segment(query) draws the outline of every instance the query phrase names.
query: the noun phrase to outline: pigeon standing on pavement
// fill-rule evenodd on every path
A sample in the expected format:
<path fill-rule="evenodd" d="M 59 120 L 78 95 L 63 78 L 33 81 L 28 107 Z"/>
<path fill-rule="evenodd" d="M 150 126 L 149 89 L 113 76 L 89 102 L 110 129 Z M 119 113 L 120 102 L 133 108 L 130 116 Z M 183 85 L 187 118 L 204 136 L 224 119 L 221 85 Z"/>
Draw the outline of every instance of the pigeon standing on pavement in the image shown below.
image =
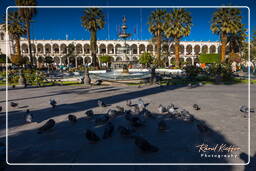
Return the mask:
<path fill-rule="evenodd" d="M 103 140 L 104 139 L 111 137 L 114 130 L 114 126 L 110 121 L 106 126 L 104 130 L 103 136 Z"/>
<path fill-rule="evenodd" d="M 27 109 L 25 117 L 25 122 L 27 123 L 31 123 L 33 119 L 33 115 L 31 114 L 29 109 Z"/>
<path fill-rule="evenodd" d="M 138 101 L 138 106 L 141 112 L 145 107 L 145 104 L 143 100 L 140 98 Z"/>
<path fill-rule="evenodd" d="M 120 106 L 116 105 L 118 106 L 116 106 L 117 110 L 118 113 L 123 113 L 124 112 L 124 108 Z"/>
<path fill-rule="evenodd" d="M 89 140 L 90 143 L 96 143 L 101 139 L 96 135 L 97 134 L 92 131 L 93 130 L 87 129 L 85 133 L 85 137 Z"/>
<path fill-rule="evenodd" d="M 56 100 L 54 99 L 50 99 L 50 102 L 49 102 L 53 109 L 54 108 L 55 108 L 57 104 Z"/>
<path fill-rule="evenodd" d="M 0 113 L 2 110 L 2 106 L 0 106 Z"/>
<path fill-rule="evenodd" d="M 99 100 L 98 101 L 98 106 L 101 107 L 107 107 L 107 106 L 103 101 Z"/>
<path fill-rule="evenodd" d="M 128 107 L 132 107 L 132 101 L 131 100 L 127 100 L 126 103 L 126 104 Z"/>
<path fill-rule="evenodd" d="M 159 150 L 159 148 L 153 145 L 145 139 L 144 138 L 139 136 L 135 136 L 135 140 L 134 142 L 136 146 L 140 148 L 143 152 L 158 152 Z"/>
<path fill-rule="evenodd" d="M 68 119 L 72 124 L 73 122 L 73 124 L 77 122 L 77 117 L 74 115 L 70 114 L 69 116 L 68 114 Z"/>
<path fill-rule="evenodd" d="M 90 118 L 94 116 L 94 114 L 93 110 L 88 110 L 86 112 L 85 110 L 85 114 L 88 115 L 86 116 Z"/>
<path fill-rule="evenodd" d="M 18 103 L 12 102 L 10 102 L 11 107 L 15 107 L 14 108 L 18 106 Z"/>
<path fill-rule="evenodd" d="M 52 119 L 51 119 L 47 121 L 43 126 L 38 129 L 38 134 L 40 134 L 49 130 L 54 127 L 55 123 L 56 122 Z"/>
<path fill-rule="evenodd" d="M 160 104 L 158 108 L 159 113 L 161 113 L 161 114 L 166 112 L 167 110 L 164 106 Z"/>
<path fill-rule="evenodd" d="M 198 104 L 194 104 L 193 107 L 195 110 L 200 110 L 200 108 Z"/>

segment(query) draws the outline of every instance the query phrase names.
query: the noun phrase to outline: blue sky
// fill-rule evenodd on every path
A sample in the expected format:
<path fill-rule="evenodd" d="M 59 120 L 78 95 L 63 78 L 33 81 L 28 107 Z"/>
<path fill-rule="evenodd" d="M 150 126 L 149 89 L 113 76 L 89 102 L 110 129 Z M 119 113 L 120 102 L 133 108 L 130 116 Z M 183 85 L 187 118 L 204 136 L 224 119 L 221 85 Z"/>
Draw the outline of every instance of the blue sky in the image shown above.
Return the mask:
<path fill-rule="evenodd" d="M 49 9 L 41 8 L 38 11 L 31 28 L 32 35 L 32 39 L 65 39 L 67 33 L 69 39 L 74 40 L 89 39 L 89 33 L 81 25 L 81 17 L 83 14 L 83 8 L 75 8 L 77 9 L 67 8 L 59 9 L 53 8 Z M 179 0 L 174 0 L 170 1 L 162 0 L 155 1 L 151 0 L 143 1 L 100 0 L 86 0 L 88 1 L 80 0 L 38 0 L 38 5 L 46 6 L 44 5 L 53 6 L 57 5 L 66 6 L 68 5 L 73 6 L 84 6 L 88 5 L 105 6 L 109 5 L 114 6 L 118 5 L 123 6 L 138 6 L 142 5 L 153 6 L 193 6 L 198 5 L 211 6 L 228 5 L 226 4 L 249 6 L 251 9 L 251 29 L 256 29 L 255 17 L 256 9 L 256 0 L 250 0 L 241 1 L 235 0 L 226 1 L 218 0 L 207 2 L 200 0 L 195 1 Z M 127 17 L 128 32 L 132 33 L 131 39 L 139 39 L 147 40 L 151 38 L 152 36 L 148 29 L 147 23 L 150 12 L 154 10 L 154 8 L 145 8 L 141 9 L 137 8 L 127 8 L 117 9 L 109 8 L 104 10 L 103 8 L 107 23 L 104 29 L 98 32 L 98 39 L 102 40 L 111 39 L 118 39 L 117 34 L 118 30 L 117 27 L 121 25 L 121 20 L 124 15 Z M 212 13 L 217 9 L 211 8 L 206 9 L 198 8 L 186 8 L 191 13 L 193 25 L 192 27 L 191 34 L 182 40 L 209 41 L 218 41 L 219 37 L 211 33 L 210 24 Z M 248 27 L 248 10 L 244 8 L 241 9 L 243 18 L 242 22 Z M 3 5 L 0 6 L 0 10 L 4 12 L 6 7 L 10 5 L 15 5 L 14 0 L 6 0 Z"/>

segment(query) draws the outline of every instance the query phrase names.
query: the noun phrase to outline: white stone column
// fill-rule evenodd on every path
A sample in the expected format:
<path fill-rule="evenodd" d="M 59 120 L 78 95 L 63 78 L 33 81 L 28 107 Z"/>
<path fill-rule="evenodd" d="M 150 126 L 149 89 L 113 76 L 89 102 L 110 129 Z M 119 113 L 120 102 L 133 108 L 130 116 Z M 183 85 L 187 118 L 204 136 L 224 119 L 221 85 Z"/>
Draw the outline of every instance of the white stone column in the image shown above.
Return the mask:
<path fill-rule="evenodd" d="M 75 57 L 75 66 L 77 69 L 77 57 Z"/>
<path fill-rule="evenodd" d="M 85 64 L 85 57 L 81 57 L 83 58 L 83 67 Z"/>

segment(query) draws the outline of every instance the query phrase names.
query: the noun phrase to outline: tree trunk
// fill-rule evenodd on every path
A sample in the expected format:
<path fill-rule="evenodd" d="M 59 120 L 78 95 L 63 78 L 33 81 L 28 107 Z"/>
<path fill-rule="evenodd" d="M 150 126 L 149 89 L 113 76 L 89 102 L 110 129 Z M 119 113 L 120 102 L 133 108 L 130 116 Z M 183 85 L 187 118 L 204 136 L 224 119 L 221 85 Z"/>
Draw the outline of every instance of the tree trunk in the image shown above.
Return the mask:
<path fill-rule="evenodd" d="M 98 67 L 99 65 L 97 61 L 96 51 L 97 45 L 97 40 L 96 31 L 91 31 L 91 37 L 90 44 L 91 48 L 92 60 L 92 66 L 94 67 Z"/>
<path fill-rule="evenodd" d="M 16 56 L 17 54 L 20 58 L 21 56 L 21 52 L 20 43 L 20 39 L 18 38 L 15 39 L 16 47 Z"/>
<path fill-rule="evenodd" d="M 179 40 L 175 40 L 175 56 L 176 62 L 175 63 L 175 67 L 179 68 L 180 67 L 180 63 L 179 50 Z"/>
<path fill-rule="evenodd" d="M 221 63 L 224 63 L 225 62 L 226 48 L 227 41 L 227 37 L 225 33 L 222 33 L 221 38 Z"/>
<path fill-rule="evenodd" d="M 158 30 L 157 37 L 157 66 L 159 67 L 161 64 L 161 37 L 160 30 Z"/>
<path fill-rule="evenodd" d="M 30 65 L 33 66 L 33 59 L 31 45 L 31 41 L 30 36 L 31 38 L 30 33 L 30 23 L 27 19 L 26 24 L 27 37 L 28 41 L 28 45 L 30 60 Z"/>

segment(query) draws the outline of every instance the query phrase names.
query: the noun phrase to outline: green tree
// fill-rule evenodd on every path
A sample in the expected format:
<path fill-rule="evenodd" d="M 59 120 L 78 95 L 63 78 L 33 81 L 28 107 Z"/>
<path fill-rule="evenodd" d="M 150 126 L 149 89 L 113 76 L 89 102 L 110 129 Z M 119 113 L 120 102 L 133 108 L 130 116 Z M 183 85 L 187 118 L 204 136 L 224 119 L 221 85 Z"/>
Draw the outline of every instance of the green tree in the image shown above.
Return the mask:
<path fill-rule="evenodd" d="M 143 65 L 143 66 L 150 67 L 150 66 L 153 62 L 154 60 L 153 56 L 149 53 L 148 52 L 144 52 L 144 53 L 140 55 L 139 62 L 139 63 Z"/>
<path fill-rule="evenodd" d="M 22 56 L 21 55 L 20 41 L 20 37 L 26 33 L 25 27 L 20 16 L 19 16 L 17 11 L 9 11 L 8 14 L 8 32 L 10 36 L 10 38 L 14 40 L 15 42 L 15 54 L 11 56 L 11 58 L 12 62 L 16 65 L 22 65 L 24 62 L 24 60 Z M 4 23 L 4 28 L 5 30 L 7 26 Z"/>
<path fill-rule="evenodd" d="M 36 14 L 36 8 L 19 8 L 18 11 L 19 15 L 23 20 L 25 25 L 27 36 L 29 51 L 29 53 L 31 65 L 33 65 L 33 59 L 31 45 L 31 38 L 30 25 L 32 21 L 32 19 Z M 16 5 L 19 6 L 36 6 L 37 4 L 36 0 L 16 0 Z"/>
<path fill-rule="evenodd" d="M 104 55 L 99 57 L 101 63 L 106 63 L 109 69 L 110 66 L 112 57 L 108 55 Z"/>
<path fill-rule="evenodd" d="M 46 62 L 48 67 L 48 73 L 50 69 L 50 66 L 54 61 L 52 57 L 48 56 L 46 56 L 44 60 L 45 64 Z"/>
<path fill-rule="evenodd" d="M 156 66 L 162 66 L 163 64 L 161 58 L 161 45 L 164 38 L 164 27 L 166 20 L 166 10 L 162 9 L 158 9 L 152 12 L 151 12 L 148 23 L 149 27 L 149 31 L 153 34 L 153 41 L 156 42 L 156 53 L 157 57 L 156 62 Z"/>
<path fill-rule="evenodd" d="M 225 62 L 226 48 L 228 41 L 228 36 L 229 34 L 234 35 L 236 35 L 243 27 L 241 22 L 242 18 L 240 15 L 241 13 L 240 9 L 234 8 L 221 8 L 214 12 L 211 23 L 211 29 L 214 34 L 218 34 L 220 36 L 221 44 L 221 62 Z"/>
<path fill-rule="evenodd" d="M 84 10 L 84 16 L 81 17 L 82 25 L 84 28 L 90 32 L 90 46 L 92 57 L 92 66 L 97 67 L 99 66 L 99 63 L 97 61 L 96 51 L 97 45 L 97 31 L 104 28 L 105 22 L 105 18 L 102 10 L 98 8 L 90 8 Z"/>
<path fill-rule="evenodd" d="M 192 18 L 189 12 L 184 9 L 173 9 L 167 15 L 167 22 L 165 26 L 165 33 L 167 38 L 173 38 L 173 39 L 175 43 L 175 55 L 176 61 L 175 63 L 176 67 L 180 67 L 180 49 L 179 51 L 180 44 L 180 40 L 184 37 L 189 35 L 191 30 L 192 22 Z"/>

